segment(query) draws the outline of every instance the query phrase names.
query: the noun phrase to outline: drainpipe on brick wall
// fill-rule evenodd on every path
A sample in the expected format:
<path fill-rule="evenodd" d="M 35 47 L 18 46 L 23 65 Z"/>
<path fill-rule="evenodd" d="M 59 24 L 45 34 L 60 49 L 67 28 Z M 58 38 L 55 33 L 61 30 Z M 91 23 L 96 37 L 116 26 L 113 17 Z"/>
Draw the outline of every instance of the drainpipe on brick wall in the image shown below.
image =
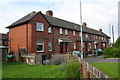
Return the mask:
<path fill-rule="evenodd" d="M 53 48 L 53 55 L 54 53 L 54 27 L 51 26 L 53 31 L 52 38 L 52 43 L 53 45 L 52 44 Z"/>
<path fill-rule="evenodd" d="M 28 55 L 28 22 L 26 25 L 26 52 Z"/>

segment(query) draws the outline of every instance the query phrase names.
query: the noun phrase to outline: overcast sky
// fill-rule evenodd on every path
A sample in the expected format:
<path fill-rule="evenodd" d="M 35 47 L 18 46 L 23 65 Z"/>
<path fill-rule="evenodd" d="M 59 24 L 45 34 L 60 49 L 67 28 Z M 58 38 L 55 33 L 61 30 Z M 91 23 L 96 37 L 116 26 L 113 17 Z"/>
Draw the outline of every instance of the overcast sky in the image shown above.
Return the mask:
<path fill-rule="evenodd" d="M 79 0 L 0 0 L 0 33 L 4 33 L 8 32 L 8 30 L 4 28 L 6 27 L 22 17 L 33 11 L 40 11 L 45 14 L 46 10 L 52 10 L 53 12 L 53 16 L 59 18 L 72 22 L 80 24 L 80 4 Z M 115 40 L 117 39 L 118 35 L 118 1 L 120 0 L 82 0 L 82 18 L 84 22 L 86 22 L 88 27 L 98 30 L 101 28 L 104 30 L 102 31 L 108 35 L 109 35 L 109 24 L 110 24 L 114 26 L 115 36 Z"/>

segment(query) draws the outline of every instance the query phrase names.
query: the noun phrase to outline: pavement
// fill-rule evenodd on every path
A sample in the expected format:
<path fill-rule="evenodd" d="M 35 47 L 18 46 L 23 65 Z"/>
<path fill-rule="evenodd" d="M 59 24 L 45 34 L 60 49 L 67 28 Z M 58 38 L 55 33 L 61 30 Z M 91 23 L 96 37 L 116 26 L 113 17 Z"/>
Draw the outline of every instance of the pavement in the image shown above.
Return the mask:
<path fill-rule="evenodd" d="M 104 55 L 100 56 L 96 56 L 96 57 L 85 58 L 84 60 L 90 63 L 97 63 L 102 62 L 115 63 L 120 63 L 120 58 L 104 58 L 103 59 Z"/>

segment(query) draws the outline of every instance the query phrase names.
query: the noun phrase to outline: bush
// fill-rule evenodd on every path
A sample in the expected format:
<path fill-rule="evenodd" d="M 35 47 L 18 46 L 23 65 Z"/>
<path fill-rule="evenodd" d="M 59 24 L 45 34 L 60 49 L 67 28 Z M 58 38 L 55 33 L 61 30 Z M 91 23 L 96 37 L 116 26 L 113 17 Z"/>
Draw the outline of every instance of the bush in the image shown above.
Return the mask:
<path fill-rule="evenodd" d="M 79 63 L 78 63 L 74 61 L 71 61 L 66 64 L 65 73 L 68 79 L 69 78 L 78 78 L 79 80 L 80 76 L 80 67 Z"/>
<path fill-rule="evenodd" d="M 117 48 L 111 47 L 109 47 L 105 49 L 104 52 L 105 58 L 114 58 L 119 57 L 119 49 Z"/>
<path fill-rule="evenodd" d="M 114 46 L 114 47 L 118 48 L 119 47 L 120 49 L 120 36 L 115 43 Z"/>

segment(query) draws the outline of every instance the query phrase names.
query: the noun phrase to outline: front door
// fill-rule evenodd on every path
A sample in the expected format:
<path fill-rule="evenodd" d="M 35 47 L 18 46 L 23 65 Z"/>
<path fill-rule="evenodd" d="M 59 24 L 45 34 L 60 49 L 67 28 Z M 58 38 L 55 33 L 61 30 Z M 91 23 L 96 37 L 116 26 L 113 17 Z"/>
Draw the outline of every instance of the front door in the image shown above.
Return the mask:
<path fill-rule="evenodd" d="M 67 53 L 68 49 L 67 51 L 67 47 L 68 43 L 65 43 L 65 53 Z"/>
<path fill-rule="evenodd" d="M 63 43 L 60 43 L 60 53 L 63 53 Z"/>
<path fill-rule="evenodd" d="M 88 53 L 88 43 L 85 43 L 85 52 L 87 56 Z"/>

